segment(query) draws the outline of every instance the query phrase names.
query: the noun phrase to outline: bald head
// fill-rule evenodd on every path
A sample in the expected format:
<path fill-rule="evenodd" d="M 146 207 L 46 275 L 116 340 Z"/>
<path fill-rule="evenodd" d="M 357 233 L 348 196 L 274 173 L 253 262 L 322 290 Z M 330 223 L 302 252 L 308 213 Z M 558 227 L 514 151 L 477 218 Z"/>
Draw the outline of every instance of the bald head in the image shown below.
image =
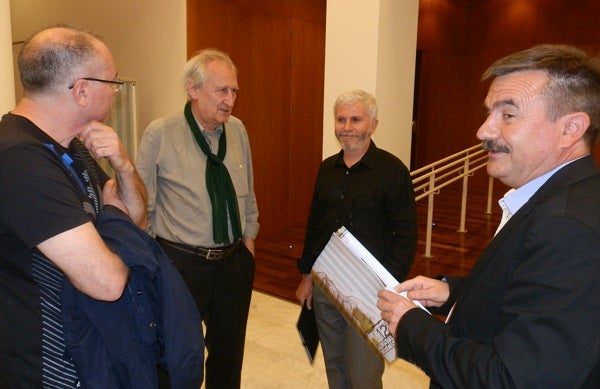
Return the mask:
<path fill-rule="evenodd" d="M 100 52 L 109 50 L 100 40 L 89 32 L 69 27 L 54 27 L 39 32 L 26 41 L 19 55 L 18 64 L 22 83 L 26 94 L 39 94 L 51 92 L 58 87 L 66 87 L 70 83 L 74 82 L 78 77 L 82 77 L 81 73 L 86 70 L 102 66 Z"/>

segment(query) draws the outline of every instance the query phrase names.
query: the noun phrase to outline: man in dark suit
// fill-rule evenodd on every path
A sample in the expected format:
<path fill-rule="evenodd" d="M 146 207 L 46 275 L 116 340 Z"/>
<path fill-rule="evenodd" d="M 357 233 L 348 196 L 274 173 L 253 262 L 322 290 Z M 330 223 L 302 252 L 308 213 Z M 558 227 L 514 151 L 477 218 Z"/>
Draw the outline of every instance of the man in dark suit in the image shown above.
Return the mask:
<path fill-rule="evenodd" d="M 476 134 L 489 154 L 488 173 L 513 188 L 499 201 L 507 217 L 467 278 L 448 277 L 438 280 L 420 276 L 397 285 L 397 291 L 408 291 L 408 297 L 448 315 L 446 325 L 418 308 L 409 300 L 388 291 L 379 291 L 378 307 L 395 335 L 399 357 L 417 363 L 431 378 L 431 386 L 449 388 L 600 388 L 600 173 L 591 155 L 600 127 L 600 64 L 576 48 L 556 45 L 541 45 L 500 59 L 484 73 L 483 79 L 493 78 L 485 103 L 489 114 Z"/>

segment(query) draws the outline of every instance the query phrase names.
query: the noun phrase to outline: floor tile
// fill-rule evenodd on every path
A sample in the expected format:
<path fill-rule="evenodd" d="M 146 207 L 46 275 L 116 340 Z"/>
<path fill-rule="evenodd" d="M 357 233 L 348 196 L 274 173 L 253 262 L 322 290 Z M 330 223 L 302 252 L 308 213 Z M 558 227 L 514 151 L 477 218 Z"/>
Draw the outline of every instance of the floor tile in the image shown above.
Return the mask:
<path fill-rule="evenodd" d="M 242 389 L 300 389 L 327 388 L 327 382 L 322 354 L 319 347 L 313 366 L 309 361 L 296 329 L 296 323 L 300 310 L 298 305 L 291 302 L 254 290 L 252 298 L 248 323 L 244 364 L 242 372 Z M 393 363 L 387 365 L 383 378 L 383 388 L 408 389 L 424 389 L 429 387 L 429 379 L 419 368 L 405 361 L 398 359 Z"/>

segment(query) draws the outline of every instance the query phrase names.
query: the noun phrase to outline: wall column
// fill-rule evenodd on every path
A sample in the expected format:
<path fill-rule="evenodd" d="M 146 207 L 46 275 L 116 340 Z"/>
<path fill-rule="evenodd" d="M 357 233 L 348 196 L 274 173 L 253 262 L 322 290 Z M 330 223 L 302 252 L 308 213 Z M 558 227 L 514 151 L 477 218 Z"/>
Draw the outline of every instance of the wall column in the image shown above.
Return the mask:
<path fill-rule="evenodd" d="M 15 104 L 15 97 L 14 78 L 13 63 L 12 42 L 11 25 L 10 4 L 9 0 L 0 0 L 0 85 L 2 86 L 0 89 L 0 116 L 14 108 Z"/>
<path fill-rule="evenodd" d="M 412 126 L 412 114 L 419 0 L 327 0 L 325 69 L 323 153 L 324 158 L 339 151 L 340 147 L 335 138 L 332 108 L 335 98 L 342 92 L 353 89 L 362 89 L 376 96 L 380 108 L 378 129 L 373 138 L 378 146 L 396 155 L 409 167 L 410 161 Z"/>

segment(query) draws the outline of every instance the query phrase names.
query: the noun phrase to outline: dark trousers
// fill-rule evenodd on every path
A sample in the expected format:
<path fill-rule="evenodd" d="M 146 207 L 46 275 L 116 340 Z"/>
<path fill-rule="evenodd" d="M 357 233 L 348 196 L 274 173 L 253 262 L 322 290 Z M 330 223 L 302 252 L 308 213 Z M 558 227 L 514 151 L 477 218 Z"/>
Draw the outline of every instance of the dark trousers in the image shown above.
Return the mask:
<path fill-rule="evenodd" d="M 167 245 L 161 244 L 165 252 L 173 262 L 185 281 L 194 299 L 205 326 L 205 340 L 207 351 L 205 367 L 205 388 L 210 389 L 232 389 L 240 387 L 246 328 L 253 285 L 255 265 L 253 255 L 241 242 L 232 254 L 220 260 L 207 260 L 197 256 L 185 253 Z"/>

